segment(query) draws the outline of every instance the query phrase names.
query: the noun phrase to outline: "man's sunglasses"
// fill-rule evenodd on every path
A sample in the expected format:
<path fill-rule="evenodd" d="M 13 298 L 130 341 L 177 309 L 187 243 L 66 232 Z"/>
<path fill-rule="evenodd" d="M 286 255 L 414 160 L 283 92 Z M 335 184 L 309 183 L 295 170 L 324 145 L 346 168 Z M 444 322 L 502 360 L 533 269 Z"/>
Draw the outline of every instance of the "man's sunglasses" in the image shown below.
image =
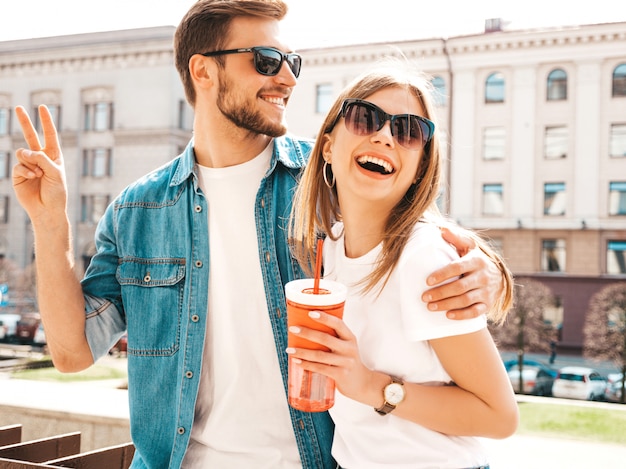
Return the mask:
<path fill-rule="evenodd" d="M 386 122 L 390 121 L 391 134 L 400 145 L 411 150 L 416 150 L 425 147 L 431 139 L 435 129 L 434 123 L 423 117 L 411 114 L 390 115 L 371 102 L 359 99 L 347 99 L 343 101 L 341 109 L 330 130 L 334 128 L 340 117 L 344 117 L 345 126 L 351 133 L 361 136 L 368 136 L 382 129 Z"/>
<path fill-rule="evenodd" d="M 200 54 L 207 57 L 223 55 L 243 53 L 254 53 L 254 63 L 256 71 L 261 74 L 267 76 L 274 76 L 278 74 L 285 60 L 286 60 L 294 76 L 297 78 L 300 74 L 302 59 L 300 55 L 296 53 L 290 53 L 286 54 L 277 49 L 270 47 L 264 47 L 258 46 L 256 47 L 225 50 L 202 53 Z"/>

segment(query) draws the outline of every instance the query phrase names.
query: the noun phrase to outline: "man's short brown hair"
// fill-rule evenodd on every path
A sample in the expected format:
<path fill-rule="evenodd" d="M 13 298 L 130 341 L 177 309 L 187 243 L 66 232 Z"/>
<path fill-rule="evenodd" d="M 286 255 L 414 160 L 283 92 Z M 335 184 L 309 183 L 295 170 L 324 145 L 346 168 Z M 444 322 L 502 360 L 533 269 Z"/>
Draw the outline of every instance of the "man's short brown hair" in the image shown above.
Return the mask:
<path fill-rule="evenodd" d="M 220 50 L 227 41 L 232 20 L 237 17 L 255 17 L 282 20 L 287 12 L 287 5 L 281 0 L 198 0 L 189 10 L 181 21 L 175 33 L 174 42 L 175 65 L 180 75 L 188 102 L 195 108 L 196 94 L 189 70 L 189 60 L 194 54 Z M 223 66 L 223 57 L 215 57 L 217 62 Z"/>

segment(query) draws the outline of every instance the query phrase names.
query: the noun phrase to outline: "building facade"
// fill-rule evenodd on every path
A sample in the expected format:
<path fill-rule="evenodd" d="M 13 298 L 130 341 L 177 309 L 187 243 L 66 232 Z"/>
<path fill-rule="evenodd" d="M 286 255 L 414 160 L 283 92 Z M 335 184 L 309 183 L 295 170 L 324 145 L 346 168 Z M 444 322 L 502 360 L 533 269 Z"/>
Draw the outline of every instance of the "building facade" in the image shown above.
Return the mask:
<path fill-rule="evenodd" d="M 15 198 L 11 183 L 11 168 L 16 163 L 14 150 L 25 145 L 13 108 L 20 104 L 28 110 L 36 127 L 40 131 L 37 106 L 48 105 L 58 129 L 66 167 L 69 194 L 68 209 L 73 229 L 74 249 L 79 262 L 78 269 L 80 275 L 94 250 L 93 239 L 96 224 L 108 204 L 126 185 L 147 172 L 164 164 L 181 152 L 191 136 L 192 113 L 185 100 L 183 89 L 173 63 L 172 46 L 174 27 L 161 27 L 132 30 L 0 42 L 0 255 L 23 268 L 33 260 L 33 238 L 29 220 Z"/>
<path fill-rule="evenodd" d="M 576 352 L 581 350 L 584 316 L 591 296 L 605 285 L 626 280 L 626 22 L 574 27 L 518 31 L 491 30 L 478 35 L 303 50 L 303 71 L 289 104 L 288 119 L 290 132 L 313 138 L 335 96 L 350 80 L 384 56 L 404 57 L 430 76 L 437 105 L 437 124 L 446 158 L 446 189 L 441 197 L 442 210 L 463 226 L 480 231 L 499 249 L 517 278 L 531 277 L 549 286 L 557 299 L 544 318 L 560 331 L 560 349 Z M 13 195 L 10 178 L 15 148 L 25 145 L 11 108 L 21 104 L 32 111 L 40 103 L 51 107 L 60 131 L 68 173 L 69 205 L 77 255 L 88 261 L 93 250 L 94 226 L 109 201 L 128 183 L 177 155 L 190 137 L 192 116 L 172 61 L 172 26 L 0 43 L 0 252 L 23 267 L 32 260 L 32 238 L 28 221 Z"/>

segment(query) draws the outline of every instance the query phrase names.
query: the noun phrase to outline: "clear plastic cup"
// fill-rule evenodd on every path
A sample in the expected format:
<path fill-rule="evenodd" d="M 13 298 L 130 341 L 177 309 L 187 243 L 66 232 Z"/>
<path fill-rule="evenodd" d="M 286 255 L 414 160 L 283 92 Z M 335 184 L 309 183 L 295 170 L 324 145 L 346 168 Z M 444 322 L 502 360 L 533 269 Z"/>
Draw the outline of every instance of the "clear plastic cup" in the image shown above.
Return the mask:
<path fill-rule="evenodd" d="M 302 279 L 292 281 L 286 284 L 285 289 L 287 304 L 288 326 L 301 326 L 333 333 L 334 330 L 318 323 L 308 316 L 309 311 L 321 311 L 342 318 L 347 290 L 343 284 L 324 279 L 320 280 L 318 294 L 314 293 L 314 279 Z M 334 403 L 335 384 L 333 380 L 321 374 L 305 370 L 291 359 L 289 360 L 288 385 L 289 403 L 292 407 L 303 411 L 312 412 L 324 411 L 332 407 Z M 324 350 L 329 350 L 325 347 L 290 333 L 288 333 L 288 347 Z"/>

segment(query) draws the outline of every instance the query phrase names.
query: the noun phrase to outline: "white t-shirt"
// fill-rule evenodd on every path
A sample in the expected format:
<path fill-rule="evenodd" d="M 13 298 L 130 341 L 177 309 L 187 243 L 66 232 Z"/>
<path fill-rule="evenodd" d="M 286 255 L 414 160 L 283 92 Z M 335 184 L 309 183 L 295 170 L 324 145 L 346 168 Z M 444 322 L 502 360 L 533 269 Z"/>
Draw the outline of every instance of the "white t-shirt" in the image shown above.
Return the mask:
<path fill-rule="evenodd" d="M 199 183 L 208 201 L 210 266 L 207 333 L 204 351 L 201 378 L 189 448 L 184 459 L 182 468 L 235 468 L 294 469 L 301 466 L 278 362 L 277 352 L 269 317 L 260 262 L 255 219 L 255 202 L 260 183 L 269 166 L 273 147 L 271 143 L 258 157 L 244 164 L 219 169 L 199 167 Z"/>
<path fill-rule="evenodd" d="M 343 236 L 336 243 L 328 238 L 324 244 L 325 277 L 346 284 L 348 291 L 343 320 L 356 336 L 362 361 L 368 368 L 400 377 L 406 382 L 439 385 L 452 381 L 427 341 L 431 339 L 474 332 L 486 327 L 486 316 L 460 321 L 446 319 L 445 312 L 430 312 L 421 300 L 421 295 L 427 288 L 426 279 L 429 274 L 458 257 L 456 251 L 442 239 L 439 229 L 432 224 L 418 223 L 385 287 L 377 298 L 378 289 L 362 295 L 355 284 L 371 272 L 383 245 L 378 246 L 360 258 L 352 259 L 345 256 Z M 472 467 L 487 463 L 487 455 L 478 438 L 447 436 L 391 414 L 381 416 L 372 408 L 344 396 L 337 390 L 335 405 L 329 410 L 336 427 L 332 450 L 333 455 L 341 467 L 349 469 L 407 468 L 453 468 Z M 338 234 L 344 227 L 339 222 L 333 229 Z"/>

